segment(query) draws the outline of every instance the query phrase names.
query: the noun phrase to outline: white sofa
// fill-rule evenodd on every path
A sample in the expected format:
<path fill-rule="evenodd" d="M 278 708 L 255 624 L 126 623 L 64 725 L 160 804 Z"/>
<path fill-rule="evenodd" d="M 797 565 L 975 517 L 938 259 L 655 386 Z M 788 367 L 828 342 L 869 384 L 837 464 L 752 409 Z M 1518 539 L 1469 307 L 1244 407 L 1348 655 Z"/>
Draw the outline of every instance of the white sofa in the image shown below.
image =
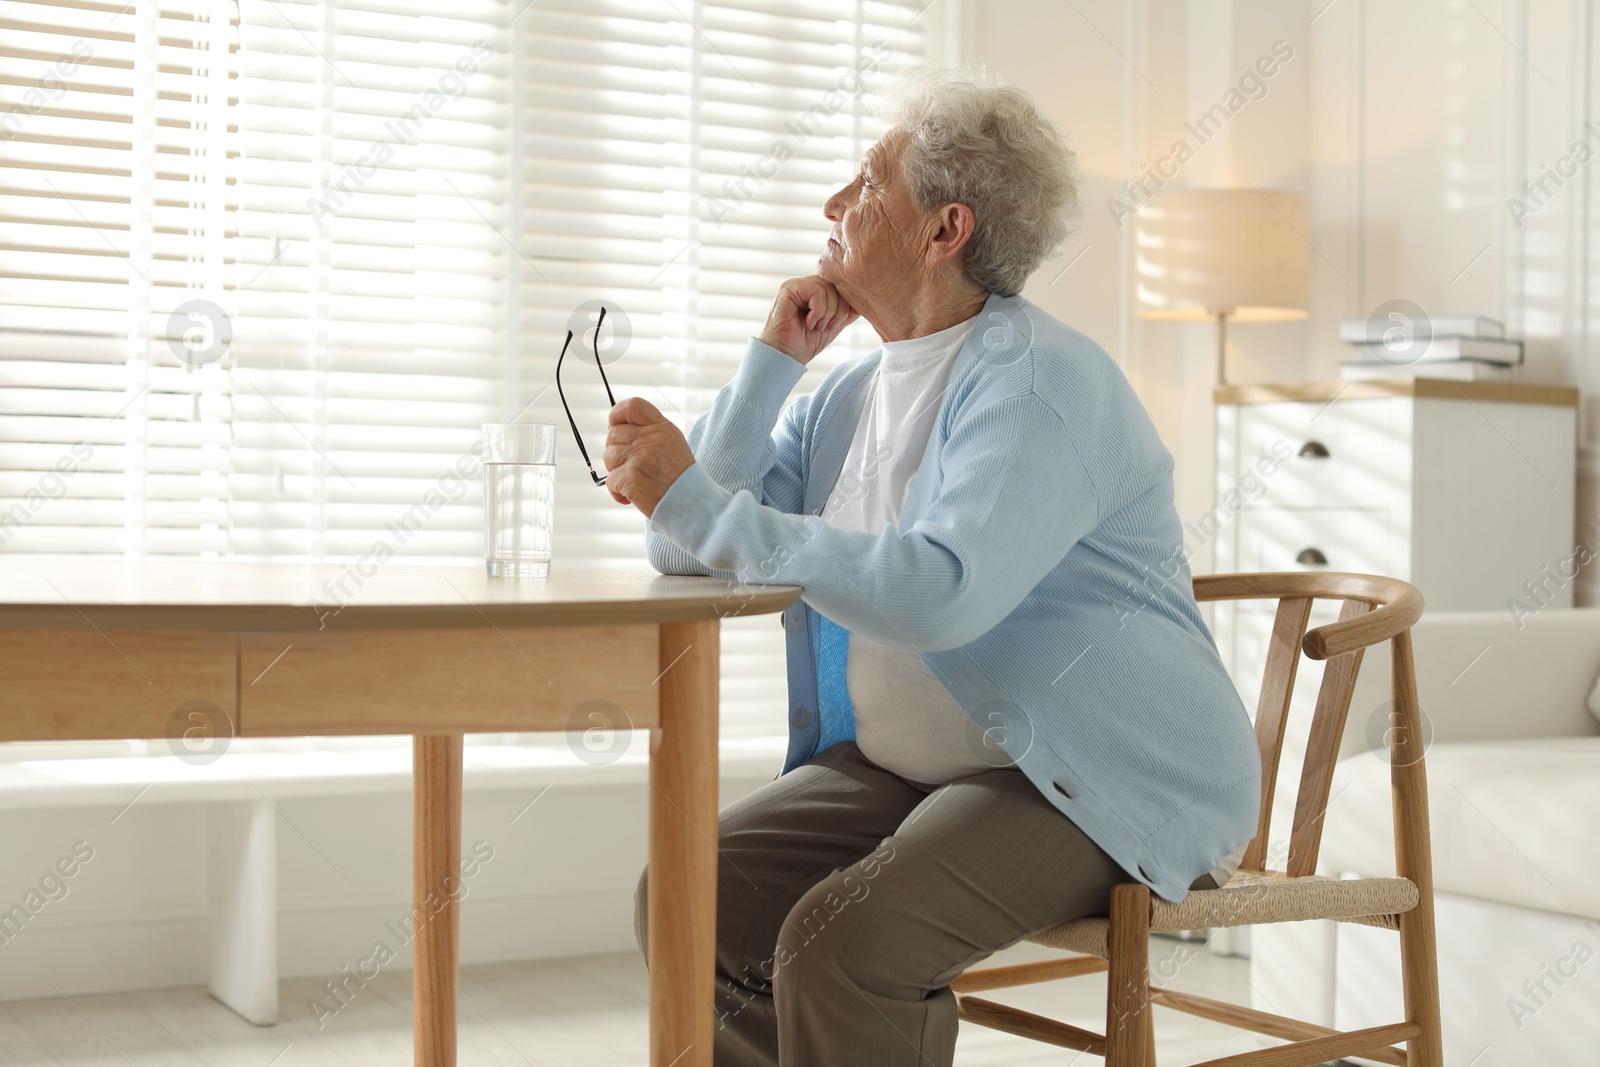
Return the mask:
<path fill-rule="evenodd" d="M 1427 751 L 1446 1067 L 1519 1067 L 1600 1063 L 1600 726 L 1586 704 L 1600 672 L 1600 609 L 1550 610 L 1516 622 L 1510 611 L 1426 614 L 1414 631 L 1420 702 L 1434 734 Z M 1319 923 L 1255 929 L 1251 967 L 1257 1007 L 1347 1030 L 1401 1019 L 1397 938 L 1391 933 L 1348 924 Z M 1327 819 L 1319 867 L 1327 874 L 1393 874 L 1389 766 L 1369 748 L 1369 734 L 1381 731 L 1389 679 L 1387 651 L 1368 655 L 1359 676 Z"/>

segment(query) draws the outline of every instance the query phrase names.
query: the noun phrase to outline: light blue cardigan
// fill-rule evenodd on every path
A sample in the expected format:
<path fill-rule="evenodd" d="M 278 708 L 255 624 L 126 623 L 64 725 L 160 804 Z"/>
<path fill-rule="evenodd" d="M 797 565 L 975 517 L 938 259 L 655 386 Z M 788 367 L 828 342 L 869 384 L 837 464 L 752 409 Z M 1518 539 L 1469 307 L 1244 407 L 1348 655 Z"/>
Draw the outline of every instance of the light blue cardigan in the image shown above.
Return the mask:
<path fill-rule="evenodd" d="M 844 674 L 847 632 L 917 652 L 972 720 L 995 740 L 1042 793 L 1127 871 L 1170 902 L 1254 833 L 1258 811 L 1261 764 L 1250 723 L 1196 606 L 1173 497 L 1173 461 L 1128 382 L 1102 348 L 1021 298 L 991 295 L 952 368 L 927 449 L 907 493 L 900 528 L 874 533 L 833 529 L 816 517 L 835 485 L 880 354 L 878 350 L 834 369 L 814 392 L 783 405 L 806 368 L 753 339 L 739 369 L 688 435 L 697 461 L 674 482 L 651 517 L 646 548 L 657 570 L 801 585 L 805 596 L 787 614 L 791 743 L 784 773 L 854 732 Z"/>

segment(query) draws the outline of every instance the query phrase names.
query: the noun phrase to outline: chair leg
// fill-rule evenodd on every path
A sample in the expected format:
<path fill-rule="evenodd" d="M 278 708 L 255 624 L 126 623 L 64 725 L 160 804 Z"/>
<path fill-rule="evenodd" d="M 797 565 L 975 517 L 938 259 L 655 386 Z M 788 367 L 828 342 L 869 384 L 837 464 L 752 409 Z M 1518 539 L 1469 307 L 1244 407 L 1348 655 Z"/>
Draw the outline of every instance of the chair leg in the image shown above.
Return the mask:
<path fill-rule="evenodd" d="M 1153 1036 L 1148 985 L 1148 943 L 1151 908 L 1149 890 L 1136 882 L 1113 887 L 1110 903 L 1108 940 L 1109 958 L 1105 1067 L 1153 1067 Z"/>
<path fill-rule="evenodd" d="M 1436 943 L 1431 898 L 1424 896 L 1418 907 L 1400 916 L 1401 961 L 1406 1017 L 1421 1026 L 1422 1033 L 1407 1043 L 1409 1064 L 1413 1067 L 1443 1067 L 1442 1023 L 1439 998 Z"/>
<path fill-rule="evenodd" d="M 1429 797 L 1423 755 L 1421 715 L 1417 700 L 1414 658 L 1409 630 L 1392 638 L 1391 674 L 1393 706 L 1403 728 L 1391 740 L 1391 774 L 1393 790 L 1397 874 L 1414 882 L 1420 895 L 1417 906 L 1399 917 L 1399 931 L 1406 1018 L 1420 1026 L 1421 1035 L 1408 1041 L 1409 1067 L 1442 1067 L 1443 1054 L 1430 841 Z"/>

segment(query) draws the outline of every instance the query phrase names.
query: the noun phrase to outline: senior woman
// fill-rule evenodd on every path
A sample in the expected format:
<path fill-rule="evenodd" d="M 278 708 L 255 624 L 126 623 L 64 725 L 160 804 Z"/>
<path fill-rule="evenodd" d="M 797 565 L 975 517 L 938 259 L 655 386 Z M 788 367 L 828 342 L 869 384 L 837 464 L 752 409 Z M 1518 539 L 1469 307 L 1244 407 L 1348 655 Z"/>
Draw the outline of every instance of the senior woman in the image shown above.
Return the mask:
<path fill-rule="evenodd" d="M 720 813 L 715 1060 L 718 1065 L 944 1065 L 952 1063 L 958 1018 L 950 981 L 995 951 L 1060 922 L 1105 912 L 1113 885 L 1137 880 L 1168 901 L 1227 878 L 1256 823 L 1261 768 L 1249 721 L 1195 605 L 1173 497 L 1172 460 L 1127 381 L 1101 347 L 1017 295 L 1026 279 L 1063 242 L 1077 190 L 1072 155 L 1027 95 L 976 76 L 922 72 L 890 94 L 892 129 L 866 153 L 858 175 L 823 207 L 832 229 L 815 276 L 785 282 L 735 376 L 685 437 L 650 404 L 634 398 L 614 407 L 605 455 L 612 495 L 649 516 L 648 555 L 659 570 L 803 585 L 803 601 L 788 614 L 791 748 L 781 775 Z M 808 363 L 860 315 L 882 337 L 882 348 L 839 367 L 785 408 Z M 636 925 L 643 950 L 646 891 L 641 877 Z"/>

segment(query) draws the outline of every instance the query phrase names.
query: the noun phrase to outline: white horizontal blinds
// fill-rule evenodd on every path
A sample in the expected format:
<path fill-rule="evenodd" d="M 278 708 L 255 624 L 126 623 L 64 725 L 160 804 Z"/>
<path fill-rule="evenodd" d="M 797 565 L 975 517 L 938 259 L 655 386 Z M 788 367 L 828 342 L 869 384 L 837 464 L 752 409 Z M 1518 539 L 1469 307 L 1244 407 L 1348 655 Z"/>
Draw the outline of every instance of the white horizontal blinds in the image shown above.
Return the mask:
<path fill-rule="evenodd" d="M 703 4 L 707 74 L 701 81 L 698 273 L 699 312 L 694 323 L 697 360 L 682 370 L 689 404 L 698 406 L 733 373 L 750 332 L 763 321 L 776 284 L 786 277 L 813 272 L 831 225 L 821 214 L 824 201 L 855 174 L 863 151 L 883 133 L 884 125 L 872 113 L 870 91 L 902 66 L 923 62 L 924 43 L 915 21 L 920 4 L 862 3 L 846 0 L 795 5 L 776 0 L 747 0 L 741 3 Z M 820 370 L 878 343 L 864 323 L 824 356 Z"/>
<path fill-rule="evenodd" d="M 764 320 L 775 286 L 785 278 L 813 272 L 831 226 L 822 214 L 824 201 L 856 173 L 862 153 L 885 129 L 873 113 L 871 91 L 901 67 L 923 62 L 924 42 L 915 21 L 919 5 L 836 0 L 798 5 L 768 0 L 703 5 L 706 77 L 702 80 L 698 141 L 701 147 L 697 190 L 700 221 L 695 282 L 700 307 L 694 321 L 695 363 L 681 367 L 686 403 L 697 411 L 734 371 L 750 333 Z M 814 366 L 821 371 L 877 345 L 877 337 L 863 323 L 842 337 Z"/>
<path fill-rule="evenodd" d="M 521 89 L 523 164 L 520 229 L 514 238 L 520 252 L 520 383 L 512 410 L 529 404 L 522 419 L 560 424 L 555 552 L 558 559 L 602 566 L 642 568 L 643 519 L 594 486 L 572 437 L 553 382 L 558 355 L 568 327 L 598 321 L 597 309 L 573 319 L 574 311 L 595 301 L 609 311 L 603 334 L 608 377 L 617 396 L 642 395 L 662 404 L 656 389 L 663 364 L 682 351 L 684 299 L 662 288 L 663 265 L 687 235 L 693 74 L 690 58 L 694 30 L 684 17 L 690 8 L 658 0 L 542 0 L 517 18 L 528 48 Z M 563 385 L 598 470 L 610 404 L 595 367 L 590 335 L 575 337 L 563 371 Z"/>
<path fill-rule="evenodd" d="M 0 0 L 0 324 L 0 550 L 198 553 L 222 548 L 222 464 L 227 415 L 225 378 L 221 369 L 180 362 L 168 344 L 173 327 L 201 343 L 205 324 L 173 313 L 189 299 L 225 303 L 221 286 L 228 204 L 228 105 L 234 29 L 229 6 L 198 0 L 53 4 Z"/>
<path fill-rule="evenodd" d="M 864 92 L 901 65 L 922 62 L 923 46 L 913 4 L 758 0 L 741 3 L 544 0 L 525 14 L 536 58 L 528 67 L 524 131 L 528 152 L 521 247 L 525 253 L 520 404 L 536 397 L 525 418 L 565 423 L 553 390 L 544 394 L 571 310 L 596 299 L 627 312 L 633 338 L 621 356 L 606 352 L 607 370 L 617 396 L 642 395 L 681 424 L 708 407 L 713 393 L 731 378 L 750 334 L 758 332 L 781 280 L 812 272 L 830 227 L 820 212 L 825 199 L 855 173 L 862 151 L 883 131 Z M 722 720 L 727 734 L 782 732 L 784 721 L 783 631 L 772 617 L 728 621 L 723 630 Z M 571 442 L 564 437 L 556 551 L 563 559 L 640 567 L 641 518 L 592 487 Z M 577 338 L 563 377 L 579 425 L 595 450 L 603 437 L 608 404 L 583 338 Z M 836 343 L 806 380 L 813 384 L 829 367 L 878 343 L 864 323 Z"/>
<path fill-rule="evenodd" d="M 481 496 L 472 449 L 481 423 L 498 418 L 505 365 L 507 302 L 502 217 L 511 148 L 506 137 L 508 4 L 483 0 L 458 0 L 444 7 L 431 0 L 242 0 L 241 135 L 231 501 L 232 552 L 245 558 L 346 559 L 391 553 L 420 563 L 481 560 Z"/>

